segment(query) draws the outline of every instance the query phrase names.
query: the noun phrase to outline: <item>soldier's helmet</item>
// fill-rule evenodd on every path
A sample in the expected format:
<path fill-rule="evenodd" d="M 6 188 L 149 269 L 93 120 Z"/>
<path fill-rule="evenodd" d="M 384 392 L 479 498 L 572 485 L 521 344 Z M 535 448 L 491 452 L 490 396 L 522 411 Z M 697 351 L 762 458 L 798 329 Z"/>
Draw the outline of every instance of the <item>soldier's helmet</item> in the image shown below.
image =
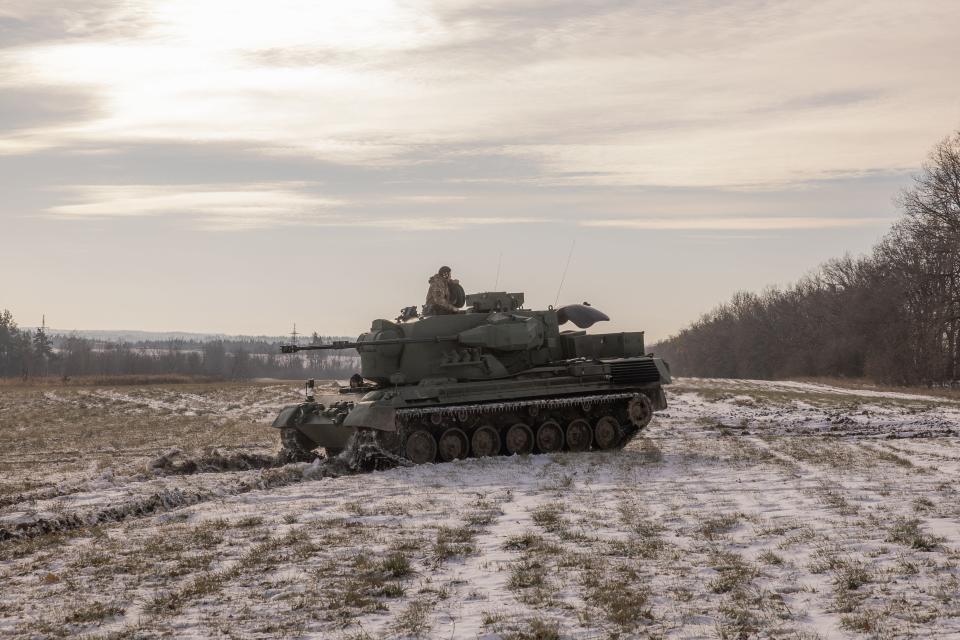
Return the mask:
<path fill-rule="evenodd" d="M 451 268 L 448 266 L 441 266 L 438 271 L 438 274 L 443 275 L 450 275 L 451 273 Z"/>

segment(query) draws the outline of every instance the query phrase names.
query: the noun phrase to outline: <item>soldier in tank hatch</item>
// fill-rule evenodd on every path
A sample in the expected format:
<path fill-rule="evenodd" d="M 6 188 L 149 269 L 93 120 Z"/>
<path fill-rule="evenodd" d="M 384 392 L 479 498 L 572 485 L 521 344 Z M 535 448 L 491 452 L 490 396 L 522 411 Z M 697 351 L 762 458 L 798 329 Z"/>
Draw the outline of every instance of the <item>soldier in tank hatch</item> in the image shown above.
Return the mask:
<path fill-rule="evenodd" d="M 459 309 L 451 302 L 450 283 L 458 283 L 458 280 L 451 279 L 451 268 L 447 266 L 441 266 L 437 273 L 429 279 L 429 287 L 424 307 L 424 314 L 429 315 L 452 314 L 457 313 Z"/>

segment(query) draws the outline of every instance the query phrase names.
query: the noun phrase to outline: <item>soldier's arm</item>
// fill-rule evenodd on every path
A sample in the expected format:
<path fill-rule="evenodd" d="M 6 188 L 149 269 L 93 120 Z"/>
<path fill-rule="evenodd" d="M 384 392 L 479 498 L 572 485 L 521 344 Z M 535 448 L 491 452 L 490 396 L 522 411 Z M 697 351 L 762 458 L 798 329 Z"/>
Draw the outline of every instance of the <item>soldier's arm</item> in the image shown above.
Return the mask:
<path fill-rule="evenodd" d="M 445 300 L 445 296 L 443 296 L 444 290 L 436 283 L 431 283 L 429 287 L 426 302 L 426 304 L 435 304 L 433 305 L 442 304 Z"/>

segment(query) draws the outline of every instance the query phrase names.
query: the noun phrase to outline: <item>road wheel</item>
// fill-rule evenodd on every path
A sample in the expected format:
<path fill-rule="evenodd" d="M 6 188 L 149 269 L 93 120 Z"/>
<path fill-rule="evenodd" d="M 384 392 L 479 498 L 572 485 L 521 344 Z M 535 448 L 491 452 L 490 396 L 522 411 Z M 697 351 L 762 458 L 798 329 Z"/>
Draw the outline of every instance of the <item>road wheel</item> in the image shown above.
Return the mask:
<path fill-rule="evenodd" d="M 448 462 L 457 459 L 464 459 L 468 456 L 469 450 L 469 440 L 464 432 L 457 428 L 449 428 L 440 436 L 438 444 L 439 454 L 442 461 Z"/>
<path fill-rule="evenodd" d="M 566 442 L 569 450 L 579 452 L 589 450 L 593 439 L 593 433 L 589 423 L 585 419 L 579 418 L 570 422 L 566 430 Z"/>
<path fill-rule="evenodd" d="M 509 454 L 527 454 L 532 452 L 534 445 L 534 435 L 532 430 L 526 423 L 516 423 L 507 430 L 505 437 L 505 441 L 506 449 Z"/>
<path fill-rule="evenodd" d="M 404 449 L 405 456 L 415 464 L 421 464 L 434 462 L 437 455 L 437 443 L 433 436 L 427 431 L 423 429 L 417 429 L 410 434 L 407 438 Z"/>
<path fill-rule="evenodd" d="M 639 429 L 644 428 L 651 420 L 653 416 L 653 408 L 650 400 L 645 394 L 641 394 L 630 400 L 627 409 L 629 418 L 632 424 Z"/>
<path fill-rule="evenodd" d="M 610 416 L 604 416 L 599 419 L 594 428 L 594 436 L 598 449 L 611 449 L 615 447 L 619 444 L 621 437 L 620 426 L 618 421 L 614 418 Z"/>
<path fill-rule="evenodd" d="M 539 426 L 536 435 L 536 443 L 540 452 L 547 453 L 554 452 L 562 450 L 564 443 L 564 434 L 562 429 L 558 423 L 552 420 L 548 420 Z"/>
<path fill-rule="evenodd" d="M 473 434 L 471 441 L 473 456 L 480 457 L 495 456 L 499 454 L 501 449 L 501 445 L 500 436 L 496 429 L 488 425 L 482 425 Z"/>

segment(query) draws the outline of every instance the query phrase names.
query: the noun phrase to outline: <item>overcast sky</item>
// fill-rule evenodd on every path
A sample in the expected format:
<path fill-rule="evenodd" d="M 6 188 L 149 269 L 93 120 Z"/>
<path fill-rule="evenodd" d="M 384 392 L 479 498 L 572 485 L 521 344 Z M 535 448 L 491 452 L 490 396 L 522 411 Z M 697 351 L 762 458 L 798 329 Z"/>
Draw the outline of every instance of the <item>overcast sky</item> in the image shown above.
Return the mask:
<path fill-rule="evenodd" d="M 469 292 L 496 288 L 527 292 L 528 307 L 553 305 L 571 246 L 574 250 L 559 303 L 587 300 L 613 317 L 608 330 L 646 330 L 653 339 L 673 333 L 735 292 L 794 281 L 826 258 L 868 250 L 898 214 L 892 198 L 908 183 L 932 145 L 960 126 L 960 6 L 955 1 L 645 2 L 566 0 L 316 2 L 281 0 L 70 1 L 4 0 L 0 7 L 0 299 L 22 325 L 38 325 L 43 313 L 56 329 L 113 328 L 279 334 L 297 328 L 327 334 L 358 334 L 375 317 L 394 317 L 402 306 L 422 304 L 430 274 L 447 263 Z"/>

